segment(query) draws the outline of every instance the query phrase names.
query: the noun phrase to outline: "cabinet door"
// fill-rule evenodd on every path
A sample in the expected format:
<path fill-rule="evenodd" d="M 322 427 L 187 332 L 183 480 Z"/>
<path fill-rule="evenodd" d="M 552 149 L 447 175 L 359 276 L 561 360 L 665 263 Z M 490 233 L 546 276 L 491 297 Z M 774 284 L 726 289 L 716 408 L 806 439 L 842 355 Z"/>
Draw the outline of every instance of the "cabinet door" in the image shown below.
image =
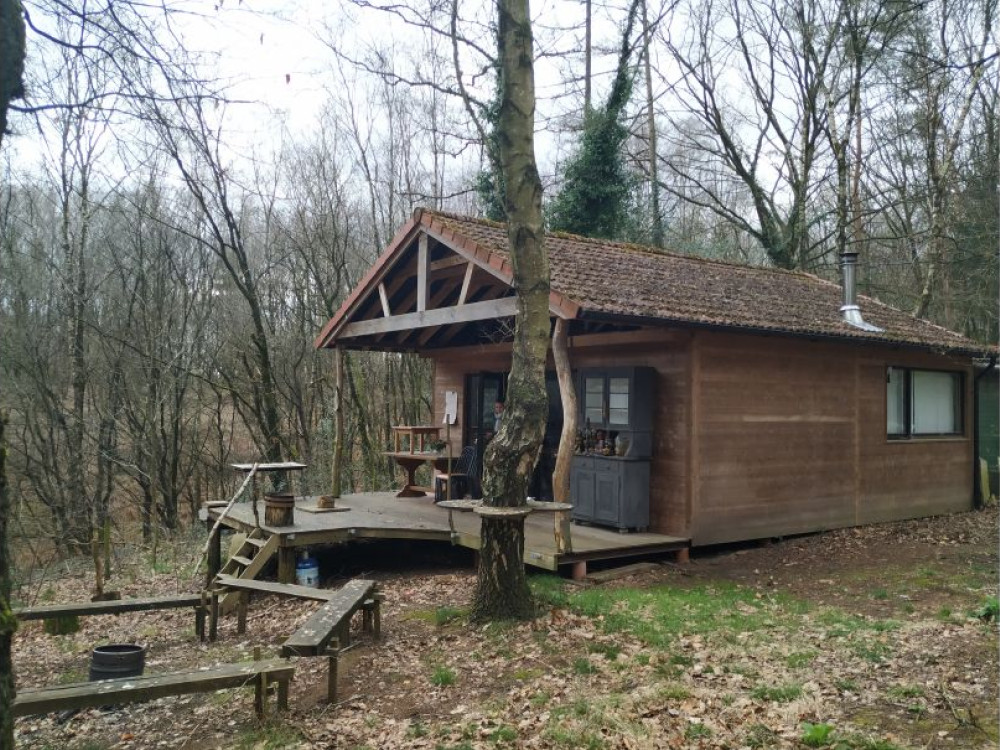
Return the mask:
<path fill-rule="evenodd" d="M 631 402 L 634 396 L 632 385 L 632 379 L 627 372 L 614 371 L 607 376 L 607 425 L 612 429 L 628 429 L 630 425 L 630 411 L 634 406 Z"/>
<path fill-rule="evenodd" d="M 582 378 L 583 410 L 583 427 L 589 422 L 593 429 L 603 428 L 605 423 L 605 390 L 606 378 L 601 374 L 590 372 L 585 372 Z"/>
<path fill-rule="evenodd" d="M 611 466 L 595 472 L 595 479 L 594 518 L 599 522 L 617 525 L 620 513 L 620 486 L 618 472 Z"/>
<path fill-rule="evenodd" d="M 594 520 L 595 502 L 595 490 L 594 471 L 583 468 L 576 468 L 572 475 L 571 486 L 571 497 L 574 507 L 572 513 L 573 519 L 584 521 L 590 521 Z"/>

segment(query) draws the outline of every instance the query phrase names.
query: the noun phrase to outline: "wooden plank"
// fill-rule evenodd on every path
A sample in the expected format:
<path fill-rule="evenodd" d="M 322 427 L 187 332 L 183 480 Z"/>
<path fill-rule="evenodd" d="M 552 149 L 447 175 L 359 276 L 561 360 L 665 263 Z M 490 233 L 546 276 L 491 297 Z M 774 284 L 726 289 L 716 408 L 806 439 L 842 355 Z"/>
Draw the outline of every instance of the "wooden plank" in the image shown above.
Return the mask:
<path fill-rule="evenodd" d="M 80 616 L 110 614 L 119 614 L 127 612 L 144 611 L 201 606 L 201 594 L 185 594 L 177 596 L 131 599 L 96 602 L 84 602 L 15 609 L 14 614 L 19 620 L 42 620 L 65 616 Z"/>
<path fill-rule="evenodd" d="M 290 680 L 293 676 L 295 667 L 283 659 L 228 665 L 207 670 L 106 680 L 37 689 L 19 689 L 12 709 L 15 717 L 61 710 L 147 701 L 162 697 L 212 691 L 220 689 L 253 685 L 256 677 L 263 674 L 269 682 Z"/>
<path fill-rule="evenodd" d="M 253 579 L 241 579 L 231 575 L 219 574 L 216 579 L 219 584 L 229 588 L 252 592 L 299 598 L 324 602 L 328 601 L 335 592 L 328 590 L 292 584 L 285 584 Z"/>
<path fill-rule="evenodd" d="M 424 312 L 427 308 L 427 295 L 429 268 L 428 238 L 426 234 L 422 234 L 419 239 L 418 244 L 417 277 L 417 301 L 416 306 L 417 312 Z"/>
<path fill-rule="evenodd" d="M 280 535 L 272 534 L 266 541 L 264 545 L 249 562 L 239 574 L 238 578 L 247 579 L 253 579 L 264 567 L 279 549 Z M 221 614 L 225 615 L 231 612 L 237 603 L 238 597 L 225 595 L 220 598 L 219 604 Z M 235 559 L 231 558 L 230 563 Z"/>
<path fill-rule="evenodd" d="M 433 271 L 439 271 L 469 263 L 469 260 L 463 256 L 456 253 L 445 258 L 435 261 L 430 264 L 430 269 Z"/>
<path fill-rule="evenodd" d="M 380 283 L 378 286 L 378 291 L 384 318 L 392 315 L 386 290 L 384 283 Z"/>
<path fill-rule="evenodd" d="M 459 306 L 463 306 L 466 301 L 471 281 L 475 267 L 473 263 L 469 262 L 466 268 L 457 304 Z"/>
<path fill-rule="evenodd" d="M 239 471 L 249 471 L 256 465 L 258 472 L 276 471 L 286 471 L 301 470 L 307 468 L 306 464 L 295 462 L 279 462 L 277 463 L 261 463 L 257 464 L 247 463 L 237 463 L 231 464 L 231 467 Z"/>
<path fill-rule="evenodd" d="M 662 566 L 658 563 L 648 562 L 641 562 L 601 571 L 588 574 L 587 579 L 592 582 L 603 583 L 650 571 L 662 570 Z"/>
<path fill-rule="evenodd" d="M 284 642 L 281 652 L 282 656 L 315 656 L 324 654 L 328 645 L 342 625 L 363 605 L 365 600 L 371 595 L 376 585 L 375 581 L 363 579 L 351 579 L 339 590 L 332 592 L 329 601 L 316 610 L 303 625 Z"/>
<path fill-rule="evenodd" d="M 397 315 L 390 318 L 379 318 L 354 322 L 345 326 L 338 338 L 347 338 L 458 323 L 465 323 L 501 317 L 508 317 L 516 314 L 516 297 L 505 297 L 499 299 L 467 304 L 460 307 L 447 307 Z"/>

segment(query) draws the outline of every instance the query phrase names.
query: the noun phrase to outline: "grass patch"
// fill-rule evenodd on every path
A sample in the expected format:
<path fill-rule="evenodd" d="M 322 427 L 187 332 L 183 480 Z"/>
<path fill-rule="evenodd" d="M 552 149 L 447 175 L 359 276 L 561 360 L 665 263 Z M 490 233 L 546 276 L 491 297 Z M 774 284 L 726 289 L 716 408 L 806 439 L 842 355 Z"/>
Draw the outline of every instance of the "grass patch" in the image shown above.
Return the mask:
<path fill-rule="evenodd" d="M 684 734 L 685 738 L 689 740 L 695 740 L 709 737 L 712 733 L 709 727 L 701 723 L 691 723 L 686 728 Z"/>
<path fill-rule="evenodd" d="M 884 588 L 880 588 L 872 591 L 871 597 L 876 600 L 887 600 L 889 597 L 888 591 Z"/>
<path fill-rule="evenodd" d="M 788 703 L 802 696 L 802 690 L 801 686 L 793 684 L 788 685 L 770 686 L 759 686 L 754 688 L 751 692 L 751 696 L 755 699 L 778 703 Z"/>
<path fill-rule="evenodd" d="M 859 657 L 867 661 L 874 663 L 881 663 L 885 661 L 893 650 L 886 644 L 876 641 L 866 641 L 854 644 L 852 651 Z"/>
<path fill-rule="evenodd" d="M 842 692 L 856 693 L 859 689 L 857 684 L 854 680 L 846 679 L 837 679 L 834 683 L 835 687 Z"/>
<path fill-rule="evenodd" d="M 787 666 L 794 669 L 802 668 L 808 666 L 816 658 L 817 654 L 815 651 L 808 651 L 793 653 L 786 657 L 785 661 Z"/>
<path fill-rule="evenodd" d="M 761 724 L 754 724 L 749 728 L 746 738 L 746 743 L 748 747 L 755 749 L 769 747 L 778 744 L 780 739 L 777 733 L 765 725 Z"/>
<path fill-rule="evenodd" d="M 987 622 L 991 621 L 996 622 L 1000 617 L 1000 599 L 996 596 L 987 596 L 984 602 L 978 609 L 973 612 L 973 616 Z"/>
<path fill-rule="evenodd" d="M 565 581 L 558 576 L 541 574 L 528 577 L 528 583 L 537 604 L 555 607 L 569 607 L 570 600 L 567 594 Z"/>
<path fill-rule="evenodd" d="M 581 614 L 600 619 L 604 632 L 631 634 L 650 646 L 667 646 L 680 634 L 719 634 L 747 632 L 793 624 L 808 605 L 788 598 L 758 599 L 754 591 L 734 584 L 722 583 L 683 589 L 661 586 L 645 589 L 619 588 L 596 588 L 570 592 L 566 595 L 570 607 Z"/>
<path fill-rule="evenodd" d="M 294 727 L 284 724 L 267 724 L 260 727 L 242 732 L 237 738 L 235 745 L 236 750 L 276 750 L 283 748 L 298 747 L 304 740 L 302 734 Z"/>
<path fill-rule="evenodd" d="M 452 685 L 456 682 L 457 676 L 454 670 L 444 666 L 437 666 L 433 671 L 430 677 L 430 682 L 437 687 L 444 687 Z"/>
<path fill-rule="evenodd" d="M 670 701 L 675 701 L 684 700 L 691 697 L 691 692 L 686 688 L 680 685 L 667 685 L 660 688 L 657 692 L 659 698 Z"/>
<path fill-rule="evenodd" d="M 588 652 L 602 655 L 607 659 L 611 661 L 615 660 L 621 652 L 621 647 L 613 644 L 593 643 L 588 646 Z"/>
<path fill-rule="evenodd" d="M 504 744 L 516 742 L 518 736 L 517 732 L 514 728 L 506 726 L 501 726 L 488 735 L 488 739 L 495 744 Z"/>
<path fill-rule="evenodd" d="M 893 697 L 898 698 L 909 698 L 922 697 L 925 693 L 922 687 L 913 685 L 901 685 L 899 686 L 895 686 L 889 689 L 888 694 Z"/>
<path fill-rule="evenodd" d="M 573 672 L 579 675 L 592 675 L 598 673 L 598 668 L 587 658 L 581 657 L 574 660 L 573 665 Z"/>
<path fill-rule="evenodd" d="M 831 724 L 823 723 L 813 724 L 805 721 L 802 726 L 802 733 L 800 739 L 802 743 L 810 747 L 818 748 L 828 744 L 833 740 L 834 728 Z"/>

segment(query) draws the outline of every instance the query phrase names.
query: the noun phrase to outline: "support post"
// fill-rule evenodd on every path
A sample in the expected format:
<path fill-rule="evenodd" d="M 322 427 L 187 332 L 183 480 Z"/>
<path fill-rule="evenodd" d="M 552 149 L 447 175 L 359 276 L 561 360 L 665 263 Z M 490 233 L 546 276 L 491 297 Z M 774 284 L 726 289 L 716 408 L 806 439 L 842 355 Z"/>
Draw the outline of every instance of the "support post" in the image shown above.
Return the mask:
<path fill-rule="evenodd" d="M 343 381 L 344 377 L 343 350 L 338 345 L 334 350 L 335 385 L 334 392 L 334 440 L 331 473 L 331 491 L 328 497 L 321 498 L 316 505 L 322 508 L 333 507 L 335 499 L 340 497 L 342 474 L 344 431 L 343 408 Z"/>
<path fill-rule="evenodd" d="M 557 318 L 554 329 L 552 341 L 552 350 L 557 376 L 563 412 L 563 423 L 552 481 L 553 489 L 553 501 L 560 503 L 570 503 L 570 478 L 577 431 L 577 397 L 574 386 L 568 349 L 568 320 Z"/>
<path fill-rule="evenodd" d="M 210 615 L 209 638 L 210 642 L 215 642 L 217 638 L 219 614 L 219 591 L 213 588 L 210 593 L 211 600 L 210 607 Z"/>
<path fill-rule="evenodd" d="M 288 679 L 282 679 L 278 682 L 277 689 L 277 707 L 279 711 L 288 711 L 289 683 Z"/>
<path fill-rule="evenodd" d="M 295 549 L 292 547 L 285 547 L 283 546 L 278 548 L 278 579 L 280 583 L 287 584 L 291 584 L 295 583 Z"/>
<path fill-rule="evenodd" d="M 242 635 L 246 633 L 247 618 L 248 610 L 248 600 L 249 596 L 248 592 L 236 592 L 232 595 L 238 596 L 237 605 L 237 634 Z"/>
<path fill-rule="evenodd" d="M 207 523 L 209 529 L 209 533 L 206 576 L 206 588 L 210 586 L 221 568 L 221 529 L 217 526 L 209 519 Z"/>
<path fill-rule="evenodd" d="M 579 561 L 573 564 L 572 573 L 572 579 L 575 581 L 584 581 L 587 576 L 587 565 L 586 561 Z"/>
<path fill-rule="evenodd" d="M 675 562 L 679 564 L 684 564 L 689 562 L 690 556 L 690 548 L 686 547 L 681 549 L 680 549 L 675 552 Z"/>
<path fill-rule="evenodd" d="M 195 608 L 195 632 L 200 641 L 204 642 L 206 639 L 206 613 L 208 609 L 208 600 L 206 592 L 203 591 L 201 597 L 201 604 Z"/>
<path fill-rule="evenodd" d="M 327 698 L 330 703 L 337 703 L 337 688 L 339 665 L 339 658 L 340 646 L 339 642 L 334 641 L 329 648 L 327 690 Z"/>

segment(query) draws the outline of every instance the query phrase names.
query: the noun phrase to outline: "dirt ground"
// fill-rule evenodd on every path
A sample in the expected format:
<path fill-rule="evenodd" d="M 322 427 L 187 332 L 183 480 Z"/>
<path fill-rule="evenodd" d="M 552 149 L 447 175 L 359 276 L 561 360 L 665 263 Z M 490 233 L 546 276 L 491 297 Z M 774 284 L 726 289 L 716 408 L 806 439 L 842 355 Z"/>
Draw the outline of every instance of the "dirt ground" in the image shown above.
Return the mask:
<path fill-rule="evenodd" d="M 354 574 L 378 578 L 386 595 L 381 643 L 362 637 L 342 661 L 339 705 L 324 703 L 325 660 L 298 660 L 289 714 L 260 724 L 254 719 L 250 689 L 174 698 L 129 707 L 19 719 L 16 726 L 18 746 L 26 748 L 397 748 L 715 748 L 816 747 L 877 750 L 900 748 L 992 748 L 998 745 L 998 625 L 978 617 L 988 596 L 998 595 L 998 513 L 994 510 L 700 551 L 685 565 L 666 563 L 630 577 L 582 587 L 538 577 L 533 584 L 546 604 L 536 622 L 515 625 L 471 626 L 463 615 L 476 580 L 468 552 L 435 545 L 377 543 L 322 554 L 323 586 L 335 587 Z M 201 645 L 193 635 L 193 617 L 187 610 L 85 618 L 76 635 L 46 636 L 40 623 L 24 623 L 14 645 L 19 688 L 85 680 L 91 648 L 110 641 L 147 644 L 147 674 L 246 660 L 258 645 L 269 657 L 315 607 L 315 603 L 265 597 L 252 602 L 247 636 L 236 636 L 234 619 L 225 619 L 217 643 Z M 172 560 L 137 561 L 116 571 L 110 587 L 128 597 L 197 590 L 198 580 L 176 572 L 190 569 L 191 550 L 178 547 Z M 67 573 L 22 592 L 37 603 L 86 600 L 89 578 Z"/>

